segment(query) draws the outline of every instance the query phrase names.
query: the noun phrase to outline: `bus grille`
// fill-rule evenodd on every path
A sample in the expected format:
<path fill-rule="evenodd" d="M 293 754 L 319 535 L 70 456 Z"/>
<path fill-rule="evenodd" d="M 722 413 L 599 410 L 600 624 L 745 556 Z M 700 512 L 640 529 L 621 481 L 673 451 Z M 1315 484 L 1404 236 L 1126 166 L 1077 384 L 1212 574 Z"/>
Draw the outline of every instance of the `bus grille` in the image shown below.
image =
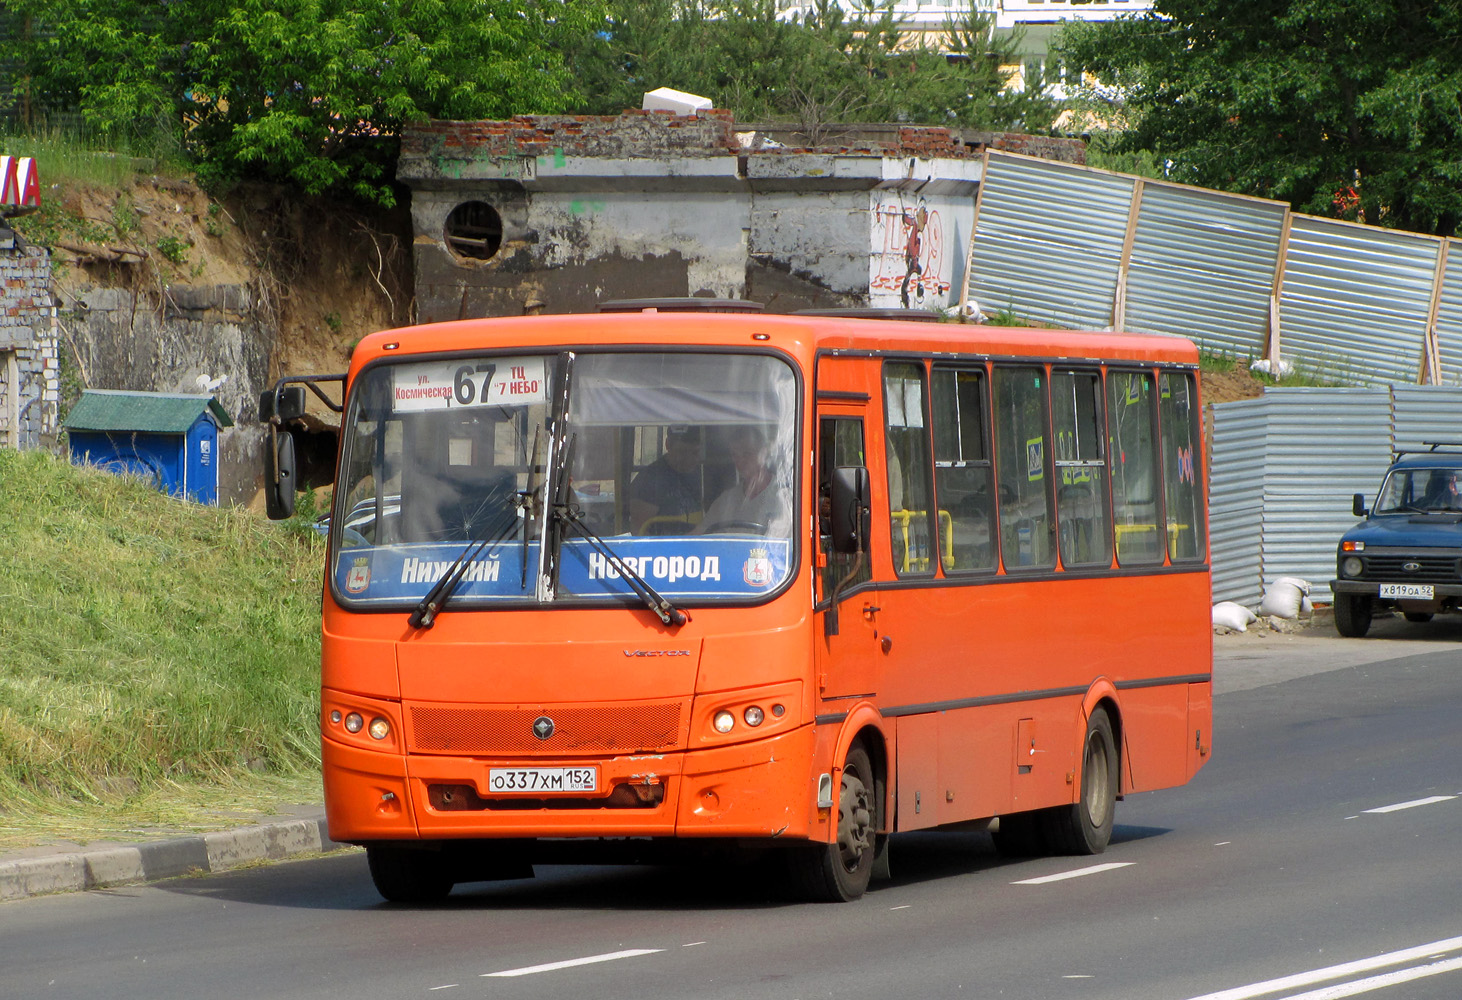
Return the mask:
<path fill-rule="evenodd" d="M 665 751 L 683 743 L 681 702 L 635 705 L 581 705 L 533 709 L 470 707 L 453 708 L 418 706 L 410 707 L 411 729 L 408 752 L 475 755 L 508 755 L 541 754 L 583 755 Z M 553 719 L 554 733 L 546 740 L 534 735 L 534 722 L 541 717 Z"/>

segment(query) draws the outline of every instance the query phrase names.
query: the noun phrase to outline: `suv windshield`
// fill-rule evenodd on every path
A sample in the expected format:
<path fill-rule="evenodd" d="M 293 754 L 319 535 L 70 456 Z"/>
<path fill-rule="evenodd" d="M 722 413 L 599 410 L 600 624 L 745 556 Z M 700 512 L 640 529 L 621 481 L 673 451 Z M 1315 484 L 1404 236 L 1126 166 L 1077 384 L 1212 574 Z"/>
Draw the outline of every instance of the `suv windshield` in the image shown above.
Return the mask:
<path fill-rule="evenodd" d="M 1374 514 L 1388 514 L 1444 511 L 1449 512 L 1462 511 L 1462 497 L 1459 493 L 1459 482 L 1462 478 L 1462 469 L 1455 468 L 1394 469 L 1388 476 L 1382 487 L 1374 510 Z"/>
<path fill-rule="evenodd" d="M 332 527 L 334 588 L 345 604 L 391 608 L 419 600 L 469 545 L 480 543 L 451 598 L 455 607 L 502 601 L 635 598 L 618 569 L 571 524 L 543 531 L 545 484 L 566 473 L 568 490 L 559 498 L 610 551 L 666 597 L 681 602 L 744 601 L 774 592 L 790 575 L 798 426 L 796 378 L 786 362 L 765 355 L 637 352 L 546 355 L 492 354 L 377 364 L 364 371 L 352 388 Z M 536 575 L 544 565 L 552 566 L 553 584 L 539 589 Z M 556 558 L 539 560 L 543 539 Z"/>

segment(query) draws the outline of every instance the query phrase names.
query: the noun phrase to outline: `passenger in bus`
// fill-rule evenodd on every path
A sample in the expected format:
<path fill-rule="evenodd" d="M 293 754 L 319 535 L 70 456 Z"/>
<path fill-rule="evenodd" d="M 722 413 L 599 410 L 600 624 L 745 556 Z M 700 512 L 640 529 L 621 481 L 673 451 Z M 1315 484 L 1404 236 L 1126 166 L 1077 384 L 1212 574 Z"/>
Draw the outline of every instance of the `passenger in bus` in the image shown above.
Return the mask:
<path fill-rule="evenodd" d="M 704 507 L 702 479 L 702 438 L 700 427 L 672 426 L 665 433 L 665 452 L 639 473 L 631 483 L 628 500 L 631 531 L 636 534 L 658 534 L 688 531 Z"/>
<path fill-rule="evenodd" d="M 763 432 L 754 427 L 739 427 L 729 437 L 729 455 L 736 472 L 737 480 L 712 503 L 696 533 L 747 532 L 784 536 L 790 533 L 790 505 L 786 492 L 775 483 L 776 476 L 768 461 L 766 440 Z"/>

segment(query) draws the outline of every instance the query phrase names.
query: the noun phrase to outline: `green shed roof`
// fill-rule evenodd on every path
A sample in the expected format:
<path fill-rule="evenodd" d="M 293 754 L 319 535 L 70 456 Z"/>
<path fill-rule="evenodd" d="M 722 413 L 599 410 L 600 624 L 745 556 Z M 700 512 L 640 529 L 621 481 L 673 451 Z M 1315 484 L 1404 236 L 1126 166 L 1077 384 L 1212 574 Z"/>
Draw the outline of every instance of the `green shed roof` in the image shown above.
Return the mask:
<path fill-rule="evenodd" d="M 231 427 L 234 423 L 213 396 L 197 394 L 140 392 L 89 389 L 85 391 L 62 424 L 67 429 L 93 431 L 130 431 L 150 433 L 186 433 L 204 411 L 210 412 L 219 427 Z"/>

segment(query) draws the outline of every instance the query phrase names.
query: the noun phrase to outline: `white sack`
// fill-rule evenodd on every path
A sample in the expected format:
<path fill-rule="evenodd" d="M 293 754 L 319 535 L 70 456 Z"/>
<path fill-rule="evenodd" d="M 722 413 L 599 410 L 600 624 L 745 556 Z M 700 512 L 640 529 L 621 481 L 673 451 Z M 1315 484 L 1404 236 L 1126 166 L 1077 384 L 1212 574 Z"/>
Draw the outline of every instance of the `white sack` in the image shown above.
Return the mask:
<path fill-rule="evenodd" d="M 1224 602 L 1216 603 L 1212 609 L 1212 625 L 1225 627 L 1238 631 L 1247 631 L 1247 624 L 1257 621 L 1257 616 L 1248 608 L 1234 602 Z"/>

